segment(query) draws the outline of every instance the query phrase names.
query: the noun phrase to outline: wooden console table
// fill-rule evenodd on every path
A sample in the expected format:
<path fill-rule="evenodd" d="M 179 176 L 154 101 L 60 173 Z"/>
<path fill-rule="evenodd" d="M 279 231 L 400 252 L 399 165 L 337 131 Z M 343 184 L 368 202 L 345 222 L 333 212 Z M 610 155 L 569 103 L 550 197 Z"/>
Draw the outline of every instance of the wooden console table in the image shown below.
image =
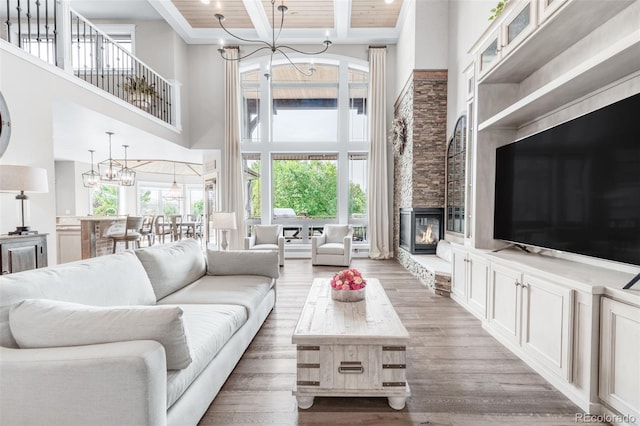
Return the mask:
<path fill-rule="evenodd" d="M 387 397 L 390 406 L 397 410 L 402 409 L 411 392 L 406 379 L 406 347 L 409 340 L 409 334 L 401 322 L 378 279 L 367 278 L 366 300 L 358 302 L 340 302 L 332 300 L 329 279 L 315 279 L 312 285 L 292 337 L 292 342 L 297 345 L 297 380 L 292 393 L 296 396 L 299 408 L 306 409 L 311 407 L 315 396 L 372 396 Z"/>

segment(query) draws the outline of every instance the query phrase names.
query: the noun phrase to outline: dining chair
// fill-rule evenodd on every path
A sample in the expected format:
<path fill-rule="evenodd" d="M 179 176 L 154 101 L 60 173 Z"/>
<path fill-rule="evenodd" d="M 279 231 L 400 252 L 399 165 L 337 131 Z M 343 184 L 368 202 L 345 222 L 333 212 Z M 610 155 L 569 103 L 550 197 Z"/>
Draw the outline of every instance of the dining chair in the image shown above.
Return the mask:
<path fill-rule="evenodd" d="M 125 243 L 125 248 L 128 249 L 129 247 L 129 242 L 134 243 L 135 248 L 140 248 L 141 232 L 140 232 L 144 220 L 144 216 L 127 216 L 125 228 L 124 233 L 111 235 L 111 239 L 113 240 L 113 253 L 117 252 L 116 251 L 117 245 L 120 241 Z"/>
<path fill-rule="evenodd" d="M 157 215 L 146 215 L 143 222 L 142 227 L 140 231 L 142 238 L 147 237 L 149 247 L 155 243 L 155 235 L 154 228 L 155 222 Z"/>
<path fill-rule="evenodd" d="M 157 215 L 155 222 L 155 234 L 158 238 L 164 245 L 165 241 L 165 236 L 168 235 L 172 238 L 172 234 L 171 223 L 167 222 L 164 215 Z"/>

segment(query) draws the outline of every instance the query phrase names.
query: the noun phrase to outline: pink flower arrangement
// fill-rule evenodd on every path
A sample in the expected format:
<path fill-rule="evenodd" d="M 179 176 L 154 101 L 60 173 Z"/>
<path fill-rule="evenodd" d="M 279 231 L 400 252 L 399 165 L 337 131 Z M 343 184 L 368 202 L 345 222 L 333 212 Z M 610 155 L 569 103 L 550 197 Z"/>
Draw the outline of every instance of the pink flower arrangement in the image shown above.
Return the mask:
<path fill-rule="evenodd" d="M 363 278 L 361 273 L 355 268 L 345 270 L 341 271 L 334 275 L 330 283 L 331 287 L 337 290 L 358 290 L 362 289 L 366 286 L 366 282 Z"/>

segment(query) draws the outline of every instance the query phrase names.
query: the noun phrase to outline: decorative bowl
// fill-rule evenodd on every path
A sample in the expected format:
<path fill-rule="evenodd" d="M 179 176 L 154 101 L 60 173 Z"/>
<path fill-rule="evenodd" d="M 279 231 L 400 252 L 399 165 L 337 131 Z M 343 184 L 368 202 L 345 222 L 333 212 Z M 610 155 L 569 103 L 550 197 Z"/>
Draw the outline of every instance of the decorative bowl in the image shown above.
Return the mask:
<path fill-rule="evenodd" d="M 366 287 L 356 290 L 340 290 L 333 288 L 331 290 L 331 295 L 332 299 L 337 301 L 344 302 L 355 302 L 360 301 L 365 299 L 366 295 L 365 291 Z"/>

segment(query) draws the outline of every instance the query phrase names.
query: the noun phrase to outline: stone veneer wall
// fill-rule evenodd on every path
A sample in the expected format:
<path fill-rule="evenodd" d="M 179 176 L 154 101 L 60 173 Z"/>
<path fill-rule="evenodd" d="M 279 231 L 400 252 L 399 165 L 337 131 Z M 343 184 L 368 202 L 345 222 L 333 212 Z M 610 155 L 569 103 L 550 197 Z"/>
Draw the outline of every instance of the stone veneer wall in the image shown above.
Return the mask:
<path fill-rule="evenodd" d="M 446 124 L 447 114 L 447 70 L 415 70 L 395 103 L 395 116 L 404 118 L 408 126 L 406 147 L 402 155 L 396 153 L 394 157 L 394 221 L 393 244 L 397 259 L 410 271 L 415 271 L 415 265 L 409 264 L 409 257 L 399 246 L 399 209 L 403 207 L 444 207 L 445 189 Z M 426 279 L 426 284 L 433 288 L 435 279 Z"/>

